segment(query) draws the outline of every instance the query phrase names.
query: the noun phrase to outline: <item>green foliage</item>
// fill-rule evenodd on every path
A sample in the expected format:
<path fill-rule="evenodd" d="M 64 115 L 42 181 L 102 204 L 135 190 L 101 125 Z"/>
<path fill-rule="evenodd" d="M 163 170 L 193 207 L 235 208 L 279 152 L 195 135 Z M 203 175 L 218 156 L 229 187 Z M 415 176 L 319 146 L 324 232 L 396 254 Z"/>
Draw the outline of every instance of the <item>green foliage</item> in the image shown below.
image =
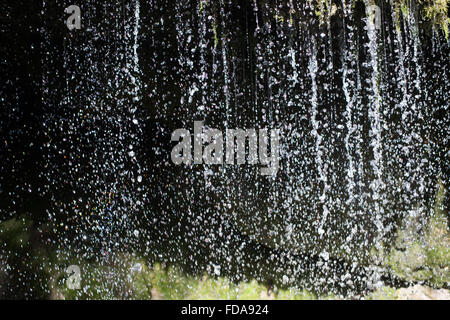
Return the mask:
<path fill-rule="evenodd" d="M 391 268 L 398 277 L 410 281 L 424 281 L 435 287 L 448 287 L 450 284 L 450 236 L 447 222 L 448 214 L 444 209 L 445 190 L 442 182 L 437 193 L 434 212 L 430 219 L 423 236 L 420 236 L 417 230 L 417 222 L 412 218 L 407 218 L 402 229 L 398 232 L 398 236 L 395 245 L 391 250 L 386 260 L 387 266 Z"/>
<path fill-rule="evenodd" d="M 3 296 L 8 297 L 12 294 L 16 299 L 42 299 L 47 297 L 49 292 L 49 280 L 48 263 L 46 256 L 46 248 L 41 245 L 34 239 L 37 235 L 33 227 L 33 221 L 23 215 L 15 218 L 0 222 L 0 300 Z"/>
<path fill-rule="evenodd" d="M 447 39 L 449 35 L 449 30 L 448 25 L 450 20 L 448 17 L 448 0 L 421 0 L 420 2 L 424 4 L 423 12 L 423 16 L 428 20 L 441 29 L 444 33 Z"/>

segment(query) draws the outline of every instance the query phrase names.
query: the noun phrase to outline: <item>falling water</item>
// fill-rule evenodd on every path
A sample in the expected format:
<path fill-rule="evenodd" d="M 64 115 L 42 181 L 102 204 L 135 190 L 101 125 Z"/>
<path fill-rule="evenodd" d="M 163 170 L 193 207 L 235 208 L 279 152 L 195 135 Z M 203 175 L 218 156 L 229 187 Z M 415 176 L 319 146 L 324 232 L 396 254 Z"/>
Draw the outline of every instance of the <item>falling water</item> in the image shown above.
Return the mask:
<path fill-rule="evenodd" d="M 437 182 L 448 183 L 445 173 L 448 109 L 448 78 L 439 68 L 448 69 L 448 40 L 438 33 L 426 34 L 414 5 L 407 14 L 385 3 L 381 28 L 374 27 L 364 8 L 370 2 L 337 1 L 280 1 L 275 4 L 262 1 L 137 1 L 112 1 L 102 4 L 86 0 L 82 5 L 82 29 L 69 31 L 62 22 L 65 2 L 41 3 L 40 72 L 30 87 L 22 88 L 12 79 L 2 92 L 5 109 L 0 125 L 5 138 L 0 175 L 1 213 L 10 219 L 28 211 L 60 255 L 69 255 L 110 266 L 124 257 L 137 256 L 149 261 L 179 264 L 189 273 L 205 272 L 239 281 L 254 279 L 323 292 L 327 290 L 356 292 L 390 275 L 382 268 L 372 277 L 373 266 L 383 262 L 371 256 L 373 249 L 389 248 L 399 227 L 406 221 L 421 220 L 416 229 L 420 233 L 432 211 Z M 192 153 L 195 163 L 176 165 L 171 162 L 172 132 L 182 127 L 190 131 L 193 142 L 205 143 L 204 134 L 192 135 L 195 121 L 203 121 L 205 128 L 230 129 L 280 129 L 280 166 L 276 177 L 261 176 L 259 165 L 204 164 L 201 154 Z M 39 115 L 24 109 L 27 103 L 40 103 Z M 27 102 L 24 92 L 32 88 L 37 93 Z M 33 149 L 32 160 L 25 160 L 29 148 Z M 26 204 L 38 199 L 39 209 Z M 27 161 L 35 164 L 35 172 L 31 172 Z"/>
<path fill-rule="evenodd" d="M 382 217 L 384 213 L 383 208 L 380 204 L 383 188 L 384 188 L 382 179 L 383 171 L 382 139 L 381 106 L 381 96 L 379 90 L 379 81 L 380 77 L 379 70 L 377 33 L 376 28 L 369 24 L 369 18 L 368 21 L 367 28 L 369 41 L 368 45 L 370 56 L 370 64 L 372 71 L 370 82 L 371 83 L 372 95 L 369 97 L 370 105 L 368 114 L 370 122 L 370 129 L 369 136 L 371 140 L 370 144 L 373 149 L 373 159 L 371 162 L 374 175 L 374 178 L 371 184 L 371 188 L 373 192 L 372 199 L 374 202 L 374 223 L 378 229 L 377 232 L 379 237 L 382 237 L 382 233 L 384 229 L 382 222 Z"/>
<path fill-rule="evenodd" d="M 311 119 L 313 127 L 312 134 L 315 140 L 316 163 L 317 169 L 319 173 L 319 179 L 323 184 L 322 194 L 319 196 L 319 200 L 322 204 L 323 214 L 317 229 L 320 236 L 322 236 L 324 232 L 323 226 L 329 213 L 327 206 L 325 202 L 326 198 L 326 194 L 329 187 L 327 183 L 327 178 L 322 159 L 323 153 L 321 146 L 322 138 L 318 131 L 321 123 L 317 119 L 317 90 L 316 75 L 318 70 L 317 65 L 316 53 L 316 49 L 317 48 L 313 47 L 309 66 L 309 70 L 312 82 L 312 94 L 311 98 L 312 110 L 312 115 Z"/>
<path fill-rule="evenodd" d="M 347 203 L 350 210 L 350 215 L 353 217 L 359 213 L 356 212 L 356 201 L 358 197 L 357 195 L 356 174 L 357 166 L 355 165 L 354 154 L 355 145 L 360 138 L 356 136 L 357 132 L 357 127 L 354 123 L 354 111 L 356 100 L 356 92 L 355 88 L 356 84 L 354 78 L 355 70 L 355 63 L 356 57 L 354 53 L 355 48 L 354 44 L 355 38 L 352 25 L 347 25 L 347 21 L 351 21 L 351 4 L 344 3 L 343 9 L 344 11 L 343 17 L 345 46 L 343 49 L 343 57 L 342 88 L 344 93 L 346 106 L 345 113 L 345 124 L 347 132 L 345 138 L 345 147 L 348 165 L 347 170 L 346 182 L 348 197 Z M 355 225 L 351 224 L 349 227 L 351 231 L 349 236 L 345 240 L 350 243 L 354 235 Z M 346 250 L 351 251 L 347 247 Z M 361 157 L 359 153 L 359 160 Z"/>

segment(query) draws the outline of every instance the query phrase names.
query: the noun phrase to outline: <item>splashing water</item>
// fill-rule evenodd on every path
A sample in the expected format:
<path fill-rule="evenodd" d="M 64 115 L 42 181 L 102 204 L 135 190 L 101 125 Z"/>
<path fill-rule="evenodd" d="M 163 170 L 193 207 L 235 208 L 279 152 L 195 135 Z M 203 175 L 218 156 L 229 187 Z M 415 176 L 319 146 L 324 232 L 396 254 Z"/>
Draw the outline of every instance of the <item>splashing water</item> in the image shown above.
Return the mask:
<path fill-rule="evenodd" d="M 237 281 L 253 279 L 324 292 L 360 292 L 389 274 L 371 254 L 390 246 L 402 221 L 420 219 L 416 232 L 420 233 L 432 213 L 437 182 L 449 185 L 446 177 L 448 129 L 444 124 L 448 117 L 448 42 L 437 32 L 430 34 L 420 28 L 422 21 L 412 5 L 407 14 L 387 4 L 382 8 L 383 22 L 380 29 L 371 27 L 363 5 L 344 0 L 340 5 L 327 2 L 330 13 L 317 15 L 323 8 L 311 1 L 280 1 L 275 4 L 262 1 L 136 1 L 84 2 L 82 6 L 82 30 L 68 31 L 61 22 L 65 2 L 41 2 L 37 58 L 33 51 L 10 49 L 8 59 L 33 59 L 39 67 L 23 64 L 17 77 L 8 63 L 4 66 L 9 81 L 1 90 L 5 110 L 0 121 L 2 137 L 0 183 L 0 222 L 26 215 L 60 255 L 72 255 L 110 267 L 126 256 L 143 257 L 150 263 L 161 262 L 181 265 L 186 272 L 224 276 Z M 172 148 L 171 133 L 177 128 L 193 128 L 194 121 L 203 121 L 208 128 L 229 129 L 237 128 L 280 129 L 280 169 L 275 177 L 260 176 L 258 165 L 203 164 L 175 165 L 169 160 Z M 143 272 L 142 262 L 133 265 L 133 272 Z M 201 134 L 191 140 L 207 143 Z M 112 276 L 109 281 L 115 287 L 121 286 Z M 113 290 L 106 286 L 102 289 L 111 297 Z M 11 254 L 1 247 L 0 256 Z M 22 83 L 30 77 L 29 86 Z"/>

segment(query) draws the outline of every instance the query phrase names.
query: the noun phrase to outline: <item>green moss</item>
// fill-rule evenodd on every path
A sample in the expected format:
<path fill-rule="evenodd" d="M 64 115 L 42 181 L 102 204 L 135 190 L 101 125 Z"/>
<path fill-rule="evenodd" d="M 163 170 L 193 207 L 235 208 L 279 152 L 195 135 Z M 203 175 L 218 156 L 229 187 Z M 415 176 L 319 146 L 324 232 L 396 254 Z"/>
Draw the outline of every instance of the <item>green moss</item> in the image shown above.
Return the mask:
<path fill-rule="evenodd" d="M 450 238 L 447 223 L 447 213 L 444 209 L 445 190 L 443 184 L 440 183 L 436 197 L 435 206 L 432 216 L 430 218 L 423 237 L 418 235 L 417 228 L 417 221 L 410 217 L 406 218 L 403 226 L 399 232 L 394 246 L 386 258 L 386 266 L 393 270 L 394 274 L 403 279 L 410 281 L 425 281 L 436 287 L 448 286 L 450 283 Z"/>
<path fill-rule="evenodd" d="M 443 31 L 448 40 L 449 32 L 448 25 L 450 20 L 448 17 L 448 0 L 421 0 L 420 2 L 424 4 L 423 11 L 423 16 Z"/>
<path fill-rule="evenodd" d="M 366 297 L 364 298 L 367 300 L 395 300 L 398 298 L 398 294 L 396 289 L 395 288 L 387 287 L 383 287 L 378 289 L 377 290 Z"/>
<path fill-rule="evenodd" d="M 396 19 L 395 23 L 398 30 L 400 30 L 402 16 L 408 20 L 410 16 L 412 8 L 417 8 L 420 12 L 422 19 L 427 22 L 422 26 L 428 30 L 430 27 L 436 31 L 441 30 L 447 39 L 449 35 L 448 22 L 449 24 L 448 11 L 448 0 L 417 0 L 418 6 L 412 6 L 411 0 L 389 0 L 396 14 Z M 327 23 L 331 17 L 335 15 L 340 10 L 338 5 L 329 0 L 308 0 L 314 7 L 315 12 L 320 24 Z M 277 22 L 281 24 L 287 23 L 293 27 L 296 16 L 304 14 L 301 12 L 297 12 L 293 9 L 280 11 L 278 6 L 271 3 L 260 1 L 259 5 L 265 4 L 272 12 L 269 16 Z M 202 14 L 204 10 L 208 10 L 208 12 L 213 18 L 212 26 L 211 28 L 214 35 L 214 48 L 216 48 L 219 42 L 221 36 L 216 25 L 217 17 L 220 11 L 218 3 L 210 2 L 206 0 L 199 0 L 198 13 Z M 345 3 L 350 5 L 354 8 L 357 3 L 361 3 L 365 5 L 372 5 L 378 3 L 374 0 L 346 0 Z M 258 0 L 248 0 L 252 7 Z M 286 5 L 289 9 L 291 6 L 288 0 L 286 0 Z"/>
<path fill-rule="evenodd" d="M 217 27 L 215 23 L 215 21 L 212 28 L 214 35 L 214 48 L 216 48 L 219 41 L 219 39 L 217 31 Z"/>

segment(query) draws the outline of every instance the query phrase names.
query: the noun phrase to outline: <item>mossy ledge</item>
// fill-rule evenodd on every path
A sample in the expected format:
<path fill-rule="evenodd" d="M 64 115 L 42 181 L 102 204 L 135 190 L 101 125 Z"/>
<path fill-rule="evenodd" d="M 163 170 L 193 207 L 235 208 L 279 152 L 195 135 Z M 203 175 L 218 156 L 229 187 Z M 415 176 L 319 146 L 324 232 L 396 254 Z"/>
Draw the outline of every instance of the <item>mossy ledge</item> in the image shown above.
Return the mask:
<path fill-rule="evenodd" d="M 428 28 L 430 27 L 436 31 L 441 30 L 448 40 L 449 32 L 448 25 L 450 20 L 448 16 L 448 10 L 449 0 L 391 0 L 384 2 L 385 1 L 365 0 L 319 0 L 315 1 L 309 0 L 311 4 L 315 3 L 316 13 L 321 21 L 326 20 L 326 17 L 332 16 L 341 5 L 351 5 L 353 8 L 358 2 L 367 5 L 376 5 L 381 6 L 382 2 L 386 4 L 387 3 L 393 6 L 397 13 L 397 19 L 400 19 L 400 13 L 407 19 L 412 12 L 417 11 L 420 15 L 425 23 L 424 27 Z"/>
<path fill-rule="evenodd" d="M 391 5 L 397 13 L 398 25 L 402 16 L 408 20 L 411 14 L 420 16 L 422 21 L 420 27 L 427 30 L 431 30 L 435 33 L 442 32 L 447 40 L 449 35 L 449 23 L 448 10 L 449 0 L 352 0 L 306 0 L 310 6 L 314 8 L 316 15 L 321 23 L 325 23 L 329 18 L 339 12 L 343 6 L 355 8 L 356 4 L 371 5 L 377 5 L 380 7 Z M 279 22 L 285 22 L 294 25 L 293 21 L 299 13 L 294 9 L 292 0 L 286 0 L 283 2 L 275 4 L 265 0 L 248 0 L 251 4 L 268 9 L 273 10 L 273 18 Z M 215 3 L 207 0 L 199 0 L 198 11 L 202 11 L 209 5 L 212 14 L 218 14 L 219 10 L 219 2 Z"/>

